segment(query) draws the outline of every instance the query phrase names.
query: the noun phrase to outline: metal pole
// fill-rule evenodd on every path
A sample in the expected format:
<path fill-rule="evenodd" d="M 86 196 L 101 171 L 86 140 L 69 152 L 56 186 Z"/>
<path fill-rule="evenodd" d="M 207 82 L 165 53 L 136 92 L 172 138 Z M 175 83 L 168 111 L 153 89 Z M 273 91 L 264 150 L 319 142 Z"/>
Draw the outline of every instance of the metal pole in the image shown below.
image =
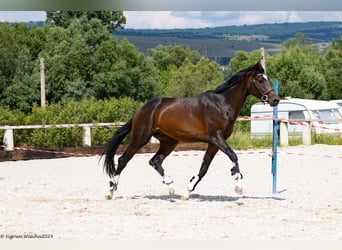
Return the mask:
<path fill-rule="evenodd" d="M 44 108 L 45 108 L 46 101 L 45 98 L 45 71 L 44 62 L 44 58 L 40 58 L 40 82 L 41 98 L 41 107 Z"/>
<path fill-rule="evenodd" d="M 277 154 L 278 134 L 278 106 L 275 106 L 273 109 L 273 137 L 272 156 L 272 167 L 273 185 L 272 191 L 274 195 L 277 191 L 276 184 L 277 186 Z M 274 90 L 277 95 L 278 95 L 278 81 L 274 81 Z"/>

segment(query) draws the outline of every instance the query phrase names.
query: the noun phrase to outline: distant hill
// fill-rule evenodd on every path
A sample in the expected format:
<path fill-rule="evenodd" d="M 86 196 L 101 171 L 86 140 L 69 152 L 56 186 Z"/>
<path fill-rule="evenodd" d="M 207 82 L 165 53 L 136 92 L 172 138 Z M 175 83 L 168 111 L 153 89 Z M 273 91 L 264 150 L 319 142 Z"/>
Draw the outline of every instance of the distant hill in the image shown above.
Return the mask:
<path fill-rule="evenodd" d="M 296 33 L 301 32 L 311 39 L 315 43 L 326 43 L 337 39 L 341 36 L 342 30 L 342 22 L 309 22 L 305 23 L 287 23 L 265 24 L 254 25 L 232 26 L 209 28 L 183 29 L 127 29 L 115 31 L 114 36 L 121 40 L 126 38 L 131 42 L 136 45 L 141 52 L 146 53 L 149 48 L 153 48 L 160 44 L 166 45 L 185 44 L 191 48 L 199 51 L 202 55 L 213 59 L 217 61 L 221 64 L 227 64 L 230 58 L 234 56 L 236 50 L 241 50 L 250 51 L 264 47 L 268 53 L 272 54 L 280 51 L 280 46 L 282 42 L 290 38 L 294 37 Z"/>
<path fill-rule="evenodd" d="M 202 55 L 212 59 L 223 65 L 227 65 L 229 61 L 234 55 L 237 50 L 243 50 L 248 52 L 264 47 L 269 54 L 279 53 L 281 48 L 281 43 L 295 36 L 296 33 L 301 32 L 305 34 L 313 43 L 328 43 L 339 38 L 342 34 L 342 22 L 308 22 L 306 23 L 282 23 L 218 27 L 210 28 L 180 29 L 128 29 L 118 30 L 112 34 L 120 41 L 126 38 L 138 48 L 142 53 L 146 53 L 149 48 L 154 48 L 160 44 L 167 45 L 186 44 L 192 49 L 199 51 Z M 27 22 L 27 25 L 32 26 L 36 25 L 42 27 L 45 21 L 39 22 Z"/>

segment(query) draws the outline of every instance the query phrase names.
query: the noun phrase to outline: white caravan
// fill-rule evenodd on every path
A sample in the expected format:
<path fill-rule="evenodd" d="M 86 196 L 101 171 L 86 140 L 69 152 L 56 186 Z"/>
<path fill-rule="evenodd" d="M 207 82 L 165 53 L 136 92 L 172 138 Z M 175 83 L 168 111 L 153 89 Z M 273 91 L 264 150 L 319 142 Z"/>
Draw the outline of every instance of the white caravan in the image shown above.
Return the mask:
<path fill-rule="evenodd" d="M 342 133 L 342 115 L 339 111 L 339 105 L 333 102 L 316 100 L 292 98 L 286 98 L 285 100 L 281 100 L 278 106 L 278 119 L 288 120 L 296 122 L 305 122 L 315 126 L 313 130 L 316 134 L 327 133 Z M 258 137 L 272 134 L 273 128 L 272 120 L 265 119 L 251 119 L 251 135 L 254 137 Z M 272 116 L 273 112 L 273 108 L 268 105 L 264 105 L 263 103 L 258 103 L 251 106 L 251 117 L 260 116 Z M 293 135 L 302 133 L 302 125 L 288 123 L 288 132 Z M 323 127 L 328 128 L 328 129 L 321 128 Z"/>

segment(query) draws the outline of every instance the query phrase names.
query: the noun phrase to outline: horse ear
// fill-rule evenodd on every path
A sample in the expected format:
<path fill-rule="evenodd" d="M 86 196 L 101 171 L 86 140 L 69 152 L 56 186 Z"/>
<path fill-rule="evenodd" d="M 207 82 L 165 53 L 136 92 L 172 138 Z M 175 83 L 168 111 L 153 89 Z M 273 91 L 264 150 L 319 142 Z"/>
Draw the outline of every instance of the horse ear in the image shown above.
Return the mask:
<path fill-rule="evenodd" d="M 262 72 L 263 74 L 264 70 L 264 69 L 260 61 L 258 61 L 254 67 L 255 71 L 258 72 Z"/>

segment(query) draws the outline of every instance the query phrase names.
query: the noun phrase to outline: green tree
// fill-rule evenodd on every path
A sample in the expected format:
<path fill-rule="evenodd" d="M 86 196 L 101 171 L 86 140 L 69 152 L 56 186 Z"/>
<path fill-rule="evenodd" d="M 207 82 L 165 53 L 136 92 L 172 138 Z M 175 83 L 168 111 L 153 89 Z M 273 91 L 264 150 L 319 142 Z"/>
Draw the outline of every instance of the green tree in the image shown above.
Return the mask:
<path fill-rule="evenodd" d="M 159 45 L 155 48 L 149 49 L 148 51 L 148 55 L 153 58 L 153 61 L 156 67 L 160 70 L 165 70 L 171 65 L 175 65 L 177 68 L 181 66 L 186 59 L 191 61 L 191 62 L 195 63 L 199 61 L 201 57 L 199 52 L 195 50 L 191 50 L 188 46 L 184 45 L 177 45 L 173 46 L 169 45 Z"/>
<path fill-rule="evenodd" d="M 11 84 L 13 76 L 15 72 L 17 60 L 16 59 L 16 52 L 18 46 L 15 39 L 13 35 L 14 31 L 13 27 L 7 24 L 0 24 L 0 59 L 1 57 L 0 64 L 0 91 L 1 99 L 4 99 L 2 94 L 5 89 Z"/>
<path fill-rule="evenodd" d="M 46 78 L 47 101 L 51 103 L 60 101 L 66 98 L 74 98 L 78 100 L 91 96 L 94 92 L 92 88 L 94 75 L 97 73 L 95 68 L 94 55 L 99 46 L 103 42 L 113 39 L 98 19 L 93 19 L 89 20 L 84 16 L 78 19 L 73 19 L 72 23 L 66 29 L 52 25 L 45 25 L 44 29 L 46 38 L 46 45 L 40 56 L 45 58 Z M 84 96 L 82 98 L 78 95 L 83 88 L 88 90 L 84 92 Z"/>
<path fill-rule="evenodd" d="M 287 41 L 283 42 L 282 46 L 287 49 L 289 49 L 292 47 L 299 45 L 303 46 L 303 48 L 309 48 L 311 44 L 312 46 L 313 44 L 310 40 L 304 33 L 300 32 L 299 32 L 294 36 L 296 37 L 288 39 Z"/>
<path fill-rule="evenodd" d="M 328 51 L 325 57 L 327 63 L 326 64 L 326 70 L 325 74 L 329 96 L 329 99 L 342 99 L 342 86 L 341 82 L 342 76 L 342 36 L 340 36 L 339 40 L 335 41 L 329 46 Z"/>
<path fill-rule="evenodd" d="M 70 47 L 68 42 L 69 36 L 67 30 L 63 28 L 51 25 L 45 25 L 43 29 L 44 29 L 46 39 L 46 43 L 42 51 L 38 56 L 45 59 L 45 68 L 46 90 L 46 100 L 50 103 L 59 102 L 64 94 L 64 92 L 67 86 L 68 76 L 68 70 L 67 66 L 68 56 L 68 51 Z M 36 65 L 36 70 L 39 71 L 39 62 Z"/>
<path fill-rule="evenodd" d="M 94 64 L 97 72 L 94 76 L 94 87 L 95 95 L 97 98 L 120 97 L 132 97 L 136 100 L 143 101 L 159 95 L 160 93 L 159 87 L 157 83 L 157 71 L 151 60 L 145 58 L 143 54 L 139 52 L 137 48 L 127 40 L 125 38 L 118 46 L 115 40 L 105 41 L 100 45 L 94 55 Z"/>
<path fill-rule="evenodd" d="M 190 97 L 201 93 L 214 88 L 223 82 L 223 74 L 217 63 L 210 60 L 206 58 L 201 58 L 199 62 L 195 64 L 189 60 L 185 60 L 182 66 L 175 70 L 171 71 L 170 76 L 170 82 L 166 91 L 166 95 L 172 97 Z"/>
<path fill-rule="evenodd" d="M 324 74 L 324 60 L 318 47 L 312 44 L 304 45 L 297 43 L 291 43 L 291 46 L 284 47 L 282 53 L 273 56 L 269 59 L 267 64 L 268 66 L 267 70 L 269 75 L 272 79 L 276 79 L 280 81 L 279 93 L 280 97 L 290 96 L 293 97 L 315 99 L 328 99 L 328 94 L 326 80 Z"/>
<path fill-rule="evenodd" d="M 38 27 L 28 27 L 23 24 L 10 25 L 6 24 L 0 24 L 0 44 L 1 42 L 0 54 L 1 58 L 0 63 L 0 105 L 7 106 L 14 110 L 18 110 L 29 111 L 33 102 L 39 101 L 39 93 L 37 87 L 39 84 L 39 79 L 34 70 L 35 59 L 42 46 L 43 42 L 42 32 L 38 31 Z"/>
<path fill-rule="evenodd" d="M 158 69 L 158 81 L 159 87 L 162 95 L 169 95 L 168 89 L 171 81 L 170 77 L 174 72 L 178 70 L 185 62 L 195 64 L 199 61 L 201 57 L 199 52 L 195 50 L 191 50 L 188 46 L 184 45 L 177 45 L 173 46 L 167 45 L 168 46 L 163 45 L 159 45 L 155 48 L 148 50 L 148 54 L 156 68 Z"/>
<path fill-rule="evenodd" d="M 46 22 L 54 24 L 58 26 L 66 28 L 76 19 L 83 17 L 87 17 L 88 20 L 94 19 L 99 19 L 101 22 L 107 29 L 110 33 L 114 32 L 118 28 L 123 28 L 126 23 L 126 19 L 124 15 L 123 16 L 123 11 L 46 11 L 47 17 Z"/>

